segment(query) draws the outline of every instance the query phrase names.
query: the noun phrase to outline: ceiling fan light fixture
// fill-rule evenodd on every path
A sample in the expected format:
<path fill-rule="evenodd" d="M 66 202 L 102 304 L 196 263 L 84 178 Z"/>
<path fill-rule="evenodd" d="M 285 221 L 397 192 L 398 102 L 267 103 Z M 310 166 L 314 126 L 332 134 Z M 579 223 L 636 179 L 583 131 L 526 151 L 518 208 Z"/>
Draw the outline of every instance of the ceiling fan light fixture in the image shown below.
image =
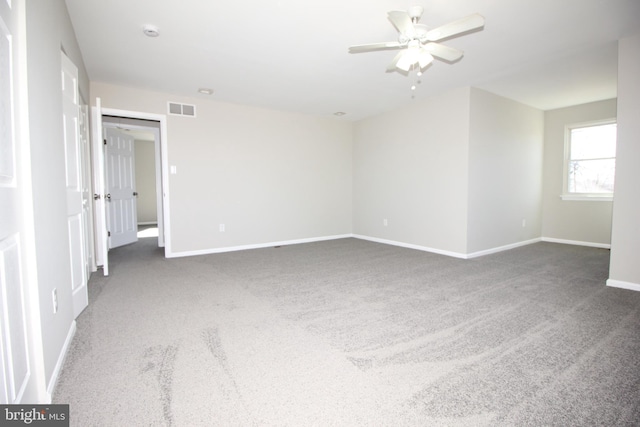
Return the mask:
<path fill-rule="evenodd" d="M 413 59 L 411 54 L 407 50 L 401 57 L 397 62 L 395 65 L 396 68 L 403 71 L 408 72 L 415 63 L 416 61 Z"/>
<path fill-rule="evenodd" d="M 419 68 L 422 69 L 426 68 L 434 59 L 433 56 L 423 49 L 422 48 L 419 54 L 418 59 Z"/>

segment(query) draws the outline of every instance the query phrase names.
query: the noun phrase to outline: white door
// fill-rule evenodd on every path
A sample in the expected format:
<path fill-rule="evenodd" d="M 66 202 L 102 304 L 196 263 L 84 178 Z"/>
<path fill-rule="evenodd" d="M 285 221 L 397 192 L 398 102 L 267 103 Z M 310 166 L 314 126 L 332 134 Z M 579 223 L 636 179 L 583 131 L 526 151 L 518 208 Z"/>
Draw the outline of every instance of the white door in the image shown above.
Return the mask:
<path fill-rule="evenodd" d="M 108 255 L 108 243 L 106 193 L 104 157 L 104 149 L 106 141 L 103 136 L 101 99 L 96 97 L 96 106 L 92 108 L 93 137 L 92 141 L 93 153 L 94 191 L 93 199 L 94 197 L 95 243 L 95 260 L 97 265 L 102 267 L 104 276 L 108 276 L 109 272 Z"/>
<path fill-rule="evenodd" d="M 79 123 L 80 111 L 78 87 L 78 73 L 77 68 L 65 54 L 61 52 L 61 61 L 63 104 L 63 122 L 65 157 L 66 191 L 67 205 L 67 227 L 70 256 L 71 284 L 73 300 L 74 317 L 78 316 L 88 304 L 85 241 L 83 207 L 82 158 Z"/>
<path fill-rule="evenodd" d="M 26 322 L 25 296 L 29 281 L 29 269 L 34 265 L 26 247 L 31 247 L 33 232 L 31 188 L 26 179 L 30 176 L 27 142 L 24 138 L 19 124 L 21 111 L 18 100 L 25 98 L 18 80 L 21 79 L 19 60 L 24 44 L 24 31 L 20 27 L 20 21 L 24 16 L 24 3 L 20 0 L 10 2 L 0 1 L 0 404 L 16 404 L 20 402 L 33 370 L 30 366 L 27 333 L 37 326 Z"/>
<path fill-rule="evenodd" d="M 113 127 L 105 128 L 106 149 L 105 153 L 106 159 L 107 201 L 107 221 L 109 233 L 109 249 L 137 242 L 137 221 L 135 179 L 135 146 L 133 137 Z"/>
<path fill-rule="evenodd" d="M 93 219 L 92 205 L 91 168 L 89 125 L 89 119 L 88 106 L 84 103 L 80 109 L 79 134 L 82 162 L 82 178 L 83 230 L 85 238 L 83 248 L 85 255 L 85 272 L 87 279 L 96 268 L 94 256 L 94 242 L 92 229 Z"/>

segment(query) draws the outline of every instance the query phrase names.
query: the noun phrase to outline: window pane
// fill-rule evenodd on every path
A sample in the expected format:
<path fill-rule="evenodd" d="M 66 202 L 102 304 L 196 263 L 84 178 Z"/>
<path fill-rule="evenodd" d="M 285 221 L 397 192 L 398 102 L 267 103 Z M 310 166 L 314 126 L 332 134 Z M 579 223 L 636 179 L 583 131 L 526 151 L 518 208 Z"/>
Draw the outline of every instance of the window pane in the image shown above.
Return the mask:
<path fill-rule="evenodd" d="M 603 125 L 586 127 L 571 129 L 571 159 L 586 159 L 609 158 L 614 158 L 616 151 L 616 134 L 617 128 L 616 124 Z"/>
<path fill-rule="evenodd" d="M 613 193 L 614 189 L 615 163 L 615 159 L 608 159 L 604 160 L 591 160 L 569 161 L 569 192 L 574 193 Z"/>

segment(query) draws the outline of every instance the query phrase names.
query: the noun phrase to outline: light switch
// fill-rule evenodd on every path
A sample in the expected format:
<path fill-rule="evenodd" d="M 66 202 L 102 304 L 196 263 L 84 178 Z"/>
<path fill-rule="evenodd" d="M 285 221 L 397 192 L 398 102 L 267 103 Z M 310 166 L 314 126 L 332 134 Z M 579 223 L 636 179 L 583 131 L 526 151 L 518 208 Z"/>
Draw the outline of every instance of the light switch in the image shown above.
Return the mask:
<path fill-rule="evenodd" d="M 177 166 L 173 165 L 171 165 L 170 168 L 170 173 L 174 175 L 177 174 Z"/>

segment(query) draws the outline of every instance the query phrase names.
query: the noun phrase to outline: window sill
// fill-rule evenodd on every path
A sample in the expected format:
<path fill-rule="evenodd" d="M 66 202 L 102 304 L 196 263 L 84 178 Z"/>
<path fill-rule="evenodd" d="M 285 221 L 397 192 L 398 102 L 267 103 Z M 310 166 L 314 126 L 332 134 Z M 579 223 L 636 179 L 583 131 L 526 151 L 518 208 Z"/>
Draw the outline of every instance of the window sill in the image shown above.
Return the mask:
<path fill-rule="evenodd" d="M 565 201 L 596 201 L 609 202 L 613 201 L 613 195 L 599 195 L 577 194 L 561 194 L 561 199 Z"/>

